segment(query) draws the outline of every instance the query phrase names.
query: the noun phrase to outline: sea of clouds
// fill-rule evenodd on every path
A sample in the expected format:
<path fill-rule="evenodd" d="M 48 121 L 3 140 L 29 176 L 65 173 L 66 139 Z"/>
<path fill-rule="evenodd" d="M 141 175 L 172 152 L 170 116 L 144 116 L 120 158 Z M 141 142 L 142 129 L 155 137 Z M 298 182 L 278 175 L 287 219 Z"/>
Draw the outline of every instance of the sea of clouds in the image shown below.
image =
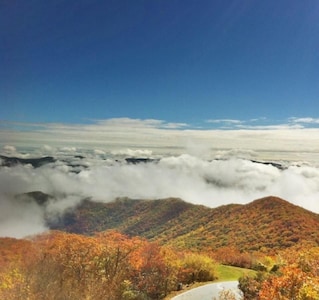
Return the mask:
<path fill-rule="evenodd" d="M 127 197 L 135 199 L 160 199 L 170 197 L 177 197 L 194 204 L 201 204 L 211 207 L 232 203 L 244 204 L 265 196 L 275 195 L 319 214 L 319 168 L 315 165 L 304 163 L 282 162 L 282 168 L 252 160 L 253 153 L 244 153 L 233 151 L 221 153 L 214 159 L 208 160 L 199 156 L 185 154 L 160 157 L 153 161 L 146 163 L 130 164 L 125 161 L 125 157 L 152 157 L 152 150 L 134 150 L 130 149 L 115 151 L 108 153 L 99 149 L 88 152 L 80 151 L 75 148 L 66 148 L 56 149 L 46 146 L 37 155 L 53 155 L 57 161 L 35 169 L 30 165 L 18 165 L 10 167 L 0 167 L 0 236 L 22 237 L 47 230 L 45 223 L 45 215 L 53 218 L 69 209 L 72 209 L 85 198 L 89 197 L 96 201 L 109 202 L 118 197 Z M 44 209 L 34 202 L 16 200 L 16 195 L 34 191 L 40 191 L 54 196 L 55 200 L 50 200 Z M 18 153 L 15 148 L 9 146 L 3 149 L 7 154 L 28 158 L 28 154 Z"/>

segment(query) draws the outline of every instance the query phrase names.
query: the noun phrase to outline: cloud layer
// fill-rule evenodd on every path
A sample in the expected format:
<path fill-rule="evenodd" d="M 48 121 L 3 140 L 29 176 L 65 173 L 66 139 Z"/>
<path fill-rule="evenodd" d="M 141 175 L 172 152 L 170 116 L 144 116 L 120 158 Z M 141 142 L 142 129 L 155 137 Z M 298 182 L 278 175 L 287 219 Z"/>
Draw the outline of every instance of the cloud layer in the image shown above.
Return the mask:
<path fill-rule="evenodd" d="M 103 120 L 95 120 L 88 124 L 62 124 L 46 123 L 42 124 L 18 123 L 0 123 L 0 146 L 11 145 L 21 149 L 40 148 L 44 145 L 51 147 L 58 147 L 96 149 L 103 152 L 111 151 L 118 152 L 128 148 L 137 151 L 151 150 L 154 155 L 175 155 L 186 153 L 205 156 L 208 160 L 214 158 L 218 151 L 235 149 L 256 151 L 260 159 L 310 160 L 319 162 L 319 136 L 318 119 L 308 117 L 306 118 L 289 118 L 286 123 L 272 122 L 264 118 L 246 121 L 227 119 L 209 120 L 197 128 L 183 123 L 170 123 L 159 120 L 146 120 L 123 118 Z"/>
<path fill-rule="evenodd" d="M 247 159 L 237 158 L 231 153 L 224 153 L 227 158 L 210 161 L 186 154 L 166 157 L 157 162 L 134 164 L 127 164 L 124 160 L 112 158 L 104 158 L 104 153 L 96 152 L 84 159 L 75 149 L 64 149 L 64 158 L 52 164 L 35 169 L 30 166 L 17 166 L 9 168 L 0 168 L 0 198 L 1 202 L 0 219 L 0 235 L 19 237 L 40 232 L 46 229 L 44 219 L 45 214 L 53 217 L 67 210 L 75 207 L 83 198 L 90 197 L 96 201 L 110 202 L 117 197 L 128 197 L 136 199 L 157 199 L 169 197 L 178 197 L 195 204 L 201 204 L 211 207 L 232 203 L 247 203 L 255 199 L 270 195 L 279 196 L 293 203 L 315 212 L 319 213 L 319 168 L 311 165 L 304 164 L 300 166 L 289 164 L 282 170 L 270 164 L 257 163 Z M 32 191 L 40 191 L 53 195 L 56 199 L 49 202 L 44 210 L 35 203 L 20 202 L 15 199 L 15 195 Z"/>

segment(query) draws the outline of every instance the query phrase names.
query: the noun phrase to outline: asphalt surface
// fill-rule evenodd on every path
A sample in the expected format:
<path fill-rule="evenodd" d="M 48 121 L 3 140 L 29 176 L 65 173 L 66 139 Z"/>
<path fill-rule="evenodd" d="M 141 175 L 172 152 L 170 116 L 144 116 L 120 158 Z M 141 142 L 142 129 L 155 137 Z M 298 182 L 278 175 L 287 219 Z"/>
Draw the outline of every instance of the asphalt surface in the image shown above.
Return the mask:
<path fill-rule="evenodd" d="M 180 294 L 179 295 L 172 298 L 172 300 L 212 300 L 216 298 L 216 300 L 218 299 L 219 295 L 219 294 L 223 289 L 226 290 L 230 290 L 236 295 L 236 299 L 240 300 L 241 299 L 241 295 L 240 291 L 237 286 L 238 286 L 238 281 L 226 281 L 228 282 L 223 282 L 213 283 L 201 286 L 190 290 Z"/>

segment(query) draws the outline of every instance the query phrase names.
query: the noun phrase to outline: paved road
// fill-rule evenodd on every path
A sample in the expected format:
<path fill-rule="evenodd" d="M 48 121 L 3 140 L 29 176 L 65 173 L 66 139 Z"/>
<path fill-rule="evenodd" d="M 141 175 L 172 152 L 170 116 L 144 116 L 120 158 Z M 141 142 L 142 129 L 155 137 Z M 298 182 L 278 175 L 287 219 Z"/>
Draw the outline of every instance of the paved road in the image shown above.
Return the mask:
<path fill-rule="evenodd" d="M 227 282 L 223 282 L 213 283 L 202 286 L 192 289 L 172 298 L 172 300 L 213 300 L 214 298 L 218 299 L 219 294 L 223 289 L 228 290 L 230 290 L 235 293 L 236 297 L 237 300 L 241 299 L 240 296 L 240 291 L 237 287 L 238 285 L 238 281 L 229 281 Z"/>

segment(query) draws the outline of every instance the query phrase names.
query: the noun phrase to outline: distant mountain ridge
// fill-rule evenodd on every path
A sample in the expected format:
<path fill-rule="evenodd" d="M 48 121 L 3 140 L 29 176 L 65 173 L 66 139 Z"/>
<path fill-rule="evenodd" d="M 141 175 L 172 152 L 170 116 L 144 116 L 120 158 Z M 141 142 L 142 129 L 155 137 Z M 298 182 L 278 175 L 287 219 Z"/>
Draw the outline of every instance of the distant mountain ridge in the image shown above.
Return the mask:
<path fill-rule="evenodd" d="M 2 155 L 0 153 L 0 166 L 10 167 L 21 164 L 22 165 L 30 164 L 35 168 L 37 168 L 47 164 L 57 162 L 55 161 L 60 160 L 71 166 L 73 166 L 65 157 L 61 158 L 50 156 L 46 156 L 27 158 L 23 158 L 19 157 Z M 137 157 L 128 157 L 123 160 L 128 164 L 135 164 L 133 165 L 144 163 L 144 164 L 149 163 L 156 163 L 160 162 L 161 158 Z M 278 169 L 283 170 L 287 168 L 284 164 L 277 162 L 267 161 L 251 160 L 247 159 L 250 161 L 257 164 L 270 165 Z M 82 155 L 71 155 L 67 158 L 69 158 L 80 160 L 87 158 Z M 212 160 L 226 160 L 228 159 L 218 159 Z M 114 161 L 118 162 L 121 160 L 116 159 Z M 83 167 L 85 165 L 79 164 Z"/>
<path fill-rule="evenodd" d="M 288 248 L 300 243 L 305 243 L 313 245 L 319 245 L 319 215 L 292 204 L 280 198 L 269 196 L 252 202 L 245 205 L 231 204 L 213 208 L 187 203 L 180 199 L 172 198 L 157 200 L 134 200 L 126 198 L 121 198 L 109 203 L 99 203 L 86 200 L 74 210 L 67 213 L 57 221 L 49 223 L 51 228 L 82 234 L 89 234 L 110 229 L 115 229 L 131 236 L 141 236 L 165 244 L 170 244 L 180 248 L 195 248 L 201 250 L 216 249 L 226 247 L 235 247 L 243 251 L 257 251 L 278 250 Z"/>
<path fill-rule="evenodd" d="M 29 164 L 36 168 L 40 167 L 46 164 L 55 162 L 56 160 L 54 157 L 48 156 L 37 158 L 27 158 L 11 157 L 0 155 L 0 166 L 8 167 L 12 167 L 19 164 L 24 165 Z"/>

